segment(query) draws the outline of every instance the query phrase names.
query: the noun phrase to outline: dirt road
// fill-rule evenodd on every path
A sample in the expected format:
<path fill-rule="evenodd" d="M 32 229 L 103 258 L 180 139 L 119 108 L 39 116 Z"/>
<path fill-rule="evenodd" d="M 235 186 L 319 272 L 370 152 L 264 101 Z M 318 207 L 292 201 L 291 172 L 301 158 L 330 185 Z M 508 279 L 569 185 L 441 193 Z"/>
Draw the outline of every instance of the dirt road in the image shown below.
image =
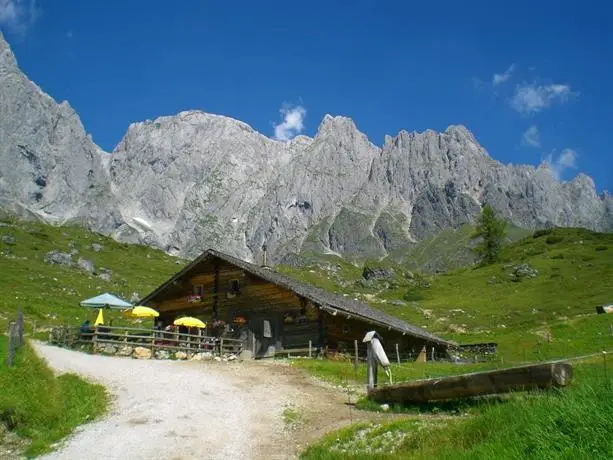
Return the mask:
<path fill-rule="evenodd" d="M 187 459 L 293 459 L 309 443 L 331 430 L 360 419 L 379 419 L 381 415 L 351 410 L 347 403 L 347 394 L 322 384 L 287 365 L 259 362 L 196 362 L 141 360 L 85 354 L 35 342 L 34 347 L 58 373 L 72 372 L 105 385 L 114 399 L 109 413 L 103 418 L 80 428 L 53 453 L 42 458 L 51 459 Z"/>

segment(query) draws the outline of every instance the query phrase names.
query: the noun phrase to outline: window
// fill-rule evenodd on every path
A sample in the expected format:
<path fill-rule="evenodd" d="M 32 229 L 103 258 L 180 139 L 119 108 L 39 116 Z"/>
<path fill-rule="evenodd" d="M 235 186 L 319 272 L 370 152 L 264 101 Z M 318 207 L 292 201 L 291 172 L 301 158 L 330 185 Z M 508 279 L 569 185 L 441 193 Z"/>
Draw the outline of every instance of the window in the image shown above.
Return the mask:
<path fill-rule="evenodd" d="M 204 300 L 204 286 L 203 284 L 193 285 L 193 294 L 188 296 L 188 300 L 190 303 L 194 303 L 203 302 Z"/>
<path fill-rule="evenodd" d="M 229 287 L 229 292 L 233 294 L 239 294 L 240 292 L 240 283 L 238 279 L 232 279 L 234 280 L 230 280 Z"/>

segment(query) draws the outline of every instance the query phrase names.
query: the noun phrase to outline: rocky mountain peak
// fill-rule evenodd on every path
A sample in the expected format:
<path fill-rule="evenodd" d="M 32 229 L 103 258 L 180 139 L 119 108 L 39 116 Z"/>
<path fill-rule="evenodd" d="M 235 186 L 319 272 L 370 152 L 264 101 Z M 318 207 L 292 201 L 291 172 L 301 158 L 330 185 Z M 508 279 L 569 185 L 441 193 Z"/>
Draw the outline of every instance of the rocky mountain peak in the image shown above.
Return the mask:
<path fill-rule="evenodd" d="M 598 230 L 613 230 L 613 200 L 607 192 L 597 197 L 592 179 L 580 173 L 573 181 L 560 183 L 548 162 L 540 166 L 504 165 L 490 158 L 466 126 L 452 125 L 442 132 L 427 130 L 422 133 L 401 131 L 394 137 L 386 136 L 383 147 L 376 147 L 349 117 L 324 115 L 315 137 L 299 136 L 283 142 L 266 137 L 245 123 L 226 116 L 192 110 L 131 124 L 112 154 L 104 155 L 85 132 L 78 115 L 67 102 L 57 103 L 20 72 L 10 47 L 0 34 L 0 115 L 0 139 L 0 208 L 57 222 L 76 222 L 121 240 L 149 244 L 190 257 L 211 246 L 247 260 L 258 260 L 263 243 L 267 244 L 269 260 L 274 263 L 290 252 L 315 251 L 339 254 L 350 259 L 402 254 L 414 242 L 447 228 L 454 228 L 474 222 L 484 202 L 492 205 L 500 214 L 519 227 L 534 228 L 544 225 L 581 226 Z"/>
<path fill-rule="evenodd" d="M 463 125 L 449 125 L 444 132 L 457 138 L 461 137 L 468 138 L 472 141 L 476 142 L 476 141 L 471 131 Z"/>
<path fill-rule="evenodd" d="M 584 189 L 588 189 L 596 193 L 596 185 L 592 178 L 581 172 L 579 172 L 572 181 L 573 185 L 580 187 Z"/>
<path fill-rule="evenodd" d="M 6 49 L 10 49 L 10 45 L 8 43 L 5 39 L 3 34 L 1 30 L 0 33 L 0 52 L 2 52 L 6 50 Z"/>
<path fill-rule="evenodd" d="M 0 72 L 4 68 L 17 68 L 17 62 L 15 57 L 8 42 L 4 38 L 2 33 L 0 30 Z"/>
<path fill-rule="evenodd" d="M 333 135 L 343 133 L 359 132 L 356 126 L 352 119 L 344 116 L 333 116 L 327 113 L 323 118 L 318 128 L 318 131 L 315 137 L 320 137 L 326 135 Z"/>

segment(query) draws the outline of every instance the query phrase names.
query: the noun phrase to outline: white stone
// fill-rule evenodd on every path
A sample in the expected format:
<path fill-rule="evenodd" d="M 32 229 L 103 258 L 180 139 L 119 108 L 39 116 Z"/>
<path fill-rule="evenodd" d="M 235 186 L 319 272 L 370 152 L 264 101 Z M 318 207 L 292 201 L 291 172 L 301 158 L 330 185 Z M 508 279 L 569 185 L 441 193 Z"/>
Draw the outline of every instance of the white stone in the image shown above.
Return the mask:
<path fill-rule="evenodd" d="M 143 347 L 139 347 L 141 346 L 135 348 L 132 356 L 137 359 L 151 359 L 152 355 L 152 353 L 150 349 Z"/>

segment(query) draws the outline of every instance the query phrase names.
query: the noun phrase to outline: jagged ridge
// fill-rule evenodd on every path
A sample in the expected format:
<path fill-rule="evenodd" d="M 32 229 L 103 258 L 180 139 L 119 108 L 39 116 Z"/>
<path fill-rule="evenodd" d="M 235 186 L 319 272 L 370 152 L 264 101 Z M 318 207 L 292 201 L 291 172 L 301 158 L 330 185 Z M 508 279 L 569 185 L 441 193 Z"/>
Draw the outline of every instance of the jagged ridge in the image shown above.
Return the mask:
<path fill-rule="evenodd" d="M 76 221 L 121 240 L 144 242 L 178 254 L 193 255 L 211 246 L 248 260 L 258 259 L 265 244 L 273 262 L 285 254 L 307 250 L 336 253 L 348 258 L 380 257 L 396 252 L 433 233 L 473 222 L 484 202 L 490 203 L 504 216 L 519 227 L 576 226 L 599 230 L 613 229 L 613 200 L 608 193 L 598 196 L 592 179 L 580 173 L 572 182 L 558 182 L 548 164 L 537 167 L 504 165 L 491 158 L 465 126 L 451 126 L 441 134 L 430 130 L 421 133 L 402 131 L 395 137 L 387 136 L 382 148 L 371 143 L 350 118 L 325 115 L 314 138 L 302 136 L 287 142 L 272 140 L 233 118 L 193 111 L 132 124 L 111 155 L 100 150 L 86 133 L 75 111 L 65 102 L 58 104 L 23 75 L 6 41 L 0 36 L 0 112 L 12 114 L 0 121 L 0 204 L 14 212 L 29 213 L 54 222 Z"/>

